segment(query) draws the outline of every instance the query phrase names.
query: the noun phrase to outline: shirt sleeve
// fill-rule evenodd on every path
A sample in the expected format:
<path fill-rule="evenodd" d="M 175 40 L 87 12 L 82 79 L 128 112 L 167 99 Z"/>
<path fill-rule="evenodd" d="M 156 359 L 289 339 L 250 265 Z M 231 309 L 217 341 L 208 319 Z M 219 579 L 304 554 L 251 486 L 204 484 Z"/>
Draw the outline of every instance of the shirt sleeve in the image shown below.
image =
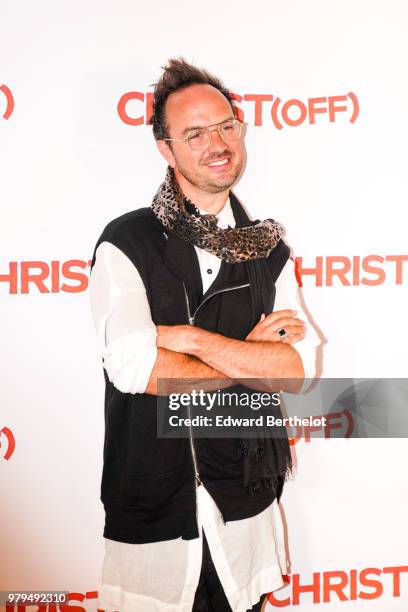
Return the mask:
<path fill-rule="evenodd" d="M 103 358 L 103 364 L 109 379 L 117 389 L 124 393 L 141 393 L 145 392 L 157 355 L 156 339 L 157 335 L 156 327 L 152 321 L 150 309 L 144 285 L 138 270 L 131 261 L 119 248 L 105 241 L 100 243 L 96 251 L 96 259 L 91 273 L 89 289 L 92 316 Z"/>
<path fill-rule="evenodd" d="M 301 358 L 305 374 L 305 380 L 301 389 L 300 393 L 304 393 L 311 384 L 316 374 L 316 356 L 317 348 L 321 342 L 319 337 L 316 331 L 309 321 L 299 299 L 298 292 L 299 290 L 295 273 L 295 266 L 293 260 L 289 258 L 284 267 L 275 284 L 276 288 L 276 293 L 274 307 L 274 311 L 285 309 L 294 309 L 299 314 L 295 315 L 306 323 L 306 334 L 304 338 L 291 346 L 298 352 Z"/>

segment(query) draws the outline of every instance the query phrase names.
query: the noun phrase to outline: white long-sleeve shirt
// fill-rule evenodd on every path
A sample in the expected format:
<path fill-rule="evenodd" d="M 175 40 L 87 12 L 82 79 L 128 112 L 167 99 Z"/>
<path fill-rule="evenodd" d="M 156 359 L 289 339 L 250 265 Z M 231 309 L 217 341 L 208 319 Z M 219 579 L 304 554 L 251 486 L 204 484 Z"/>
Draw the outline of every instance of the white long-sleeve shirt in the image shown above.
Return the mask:
<path fill-rule="evenodd" d="M 279 506 L 276 500 L 262 512 L 251 518 L 224 523 L 218 507 L 203 484 L 197 488 L 197 515 L 200 537 L 194 540 L 177 539 L 146 544 L 127 544 L 105 538 L 105 555 L 99 587 L 98 607 L 107 611 L 134 612 L 191 612 L 200 573 L 202 554 L 202 540 L 201 527 L 205 530 L 213 561 L 233 612 L 245 612 L 258 602 L 261 594 L 276 590 L 283 585 L 282 574 L 287 574 L 287 561 L 284 543 L 284 532 Z M 91 309 L 107 374 L 114 386 L 124 393 L 144 393 L 157 355 L 156 328 L 151 318 L 150 309 L 144 285 L 137 269 L 122 251 L 109 242 L 102 242 L 98 247 L 90 282 Z M 301 357 L 305 373 L 304 389 L 315 374 L 316 348 L 320 341 L 314 329 L 309 323 L 297 297 L 298 288 L 292 259 L 288 260 L 276 282 L 274 310 L 295 309 L 306 324 L 306 336 L 294 345 Z M 195 246 L 205 292 L 216 277 L 221 263 L 221 259 Z M 217 217 L 218 226 L 223 228 L 236 226 L 229 200 Z"/>

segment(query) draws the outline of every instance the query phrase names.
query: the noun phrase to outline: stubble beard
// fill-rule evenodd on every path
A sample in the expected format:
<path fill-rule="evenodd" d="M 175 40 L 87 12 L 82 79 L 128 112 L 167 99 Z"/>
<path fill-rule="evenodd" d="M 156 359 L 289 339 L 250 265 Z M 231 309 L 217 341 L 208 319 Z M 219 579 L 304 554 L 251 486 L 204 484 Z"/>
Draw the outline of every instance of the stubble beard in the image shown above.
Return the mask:
<path fill-rule="evenodd" d="M 235 183 L 239 176 L 242 168 L 242 163 L 234 166 L 227 176 L 215 176 L 212 178 L 207 178 L 188 171 L 181 165 L 177 164 L 177 169 L 183 177 L 186 180 L 194 186 L 202 191 L 210 193 L 219 193 L 231 187 Z M 223 156 L 219 156 L 220 160 Z"/>

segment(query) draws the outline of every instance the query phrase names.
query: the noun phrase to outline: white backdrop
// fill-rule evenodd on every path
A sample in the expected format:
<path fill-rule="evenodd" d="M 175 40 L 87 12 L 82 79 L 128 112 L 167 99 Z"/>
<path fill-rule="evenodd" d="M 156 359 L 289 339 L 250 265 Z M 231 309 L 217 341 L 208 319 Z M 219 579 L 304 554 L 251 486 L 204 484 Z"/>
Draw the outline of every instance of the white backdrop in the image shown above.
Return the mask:
<path fill-rule="evenodd" d="M 93 610 L 103 556 L 103 507 L 99 500 L 103 439 L 103 380 L 101 359 L 91 318 L 87 288 L 90 260 L 98 236 L 109 219 L 149 203 L 164 175 L 165 163 L 155 148 L 150 126 L 145 125 L 146 98 L 168 57 L 181 56 L 219 75 L 237 96 L 247 124 L 247 169 L 235 191 L 254 217 L 274 217 L 284 224 L 294 257 L 304 268 L 323 267 L 321 282 L 313 275 L 303 275 L 303 299 L 324 341 L 323 377 L 406 377 L 408 254 L 407 238 L 407 112 L 408 5 L 402 0 L 305 0 L 220 3 L 212 0 L 197 5 L 186 1 L 139 3 L 123 0 L 0 2 L 0 172 L 1 176 L 0 273 L 2 398 L 0 405 L 0 589 L 61 589 L 70 591 L 76 610 Z M 406 611 L 408 603 L 407 475 L 404 440 L 314 440 L 297 442 L 298 477 L 287 485 L 281 502 L 287 519 L 293 584 L 275 594 L 281 608 L 306 610 Z M 330 269 L 351 267 L 350 272 L 330 278 Z M 300 592 L 295 583 L 314 585 L 314 593 Z M 249 97 L 272 96 L 257 106 Z M 343 596 L 327 588 L 341 582 Z"/>

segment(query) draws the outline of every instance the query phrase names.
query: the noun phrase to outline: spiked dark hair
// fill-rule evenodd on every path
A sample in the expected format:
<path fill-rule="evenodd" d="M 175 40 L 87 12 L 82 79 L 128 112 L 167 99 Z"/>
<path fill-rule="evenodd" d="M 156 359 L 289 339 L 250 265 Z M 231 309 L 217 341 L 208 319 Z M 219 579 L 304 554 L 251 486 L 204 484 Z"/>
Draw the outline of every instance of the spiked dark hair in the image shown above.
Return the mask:
<path fill-rule="evenodd" d="M 154 109 L 153 114 L 150 118 L 149 123 L 153 125 L 153 133 L 156 140 L 158 140 L 169 137 L 168 127 L 165 113 L 167 98 L 173 93 L 181 90 L 195 84 L 208 84 L 219 90 L 232 105 L 232 95 L 219 79 L 206 70 L 197 67 L 190 64 L 181 57 L 169 59 L 167 65 L 162 68 L 164 71 L 158 82 L 154 84 Z"/>

